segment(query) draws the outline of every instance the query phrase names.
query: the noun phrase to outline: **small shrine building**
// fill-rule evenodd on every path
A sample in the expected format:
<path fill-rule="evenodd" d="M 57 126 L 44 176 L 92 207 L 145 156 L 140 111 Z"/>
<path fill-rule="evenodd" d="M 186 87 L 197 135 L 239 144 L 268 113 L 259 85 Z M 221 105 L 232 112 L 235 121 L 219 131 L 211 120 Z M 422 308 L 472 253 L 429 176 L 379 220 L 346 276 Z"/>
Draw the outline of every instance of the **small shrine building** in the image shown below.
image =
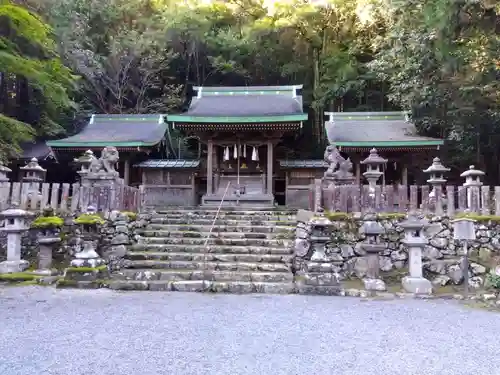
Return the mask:
<path fill-rule="evenodd" d="M 303 85 L 288 86 L 218 87 L 195 87 L 196 95 L 192 98 L 189 108 L 185 113 L 167 116 L 168 122 L 176 129 L 182 130 L 185 134 L 197 136 L 200 141 L 207 146 L 206 163 L 200 175 L 206 175 L 206 192 L 201 199 L 202 205 L 218 205 L 222 200 L 227 207 L 233 205 L 259 207 L 268 207 L 274 205 L 274 180 L 276 173 L 275 147 L 285 132 L 297 132 L 308 117 L 303 111 L 302 97 L 298 92 Z"/>
<path fill-rule="evenodd" d="M 48 141 L 47 144 L 60 162 L 67 161 L 71 163 L 73 159 L 82 155 L 86 151 L 91 149 L 98 158 L 102 149 L 107 146 L 115 146 L 120 154 L 120 164 L 118 168 L 125 184 L 139 184 L 141 180 L 139 173 L 133 174 L 132 163 L 145 159 L 153 151 L 161 151 L 164 147 L 165 136 L 168 126 L 165 120 L 165 115 L 158 114 L 148 115 L 121 115 L 93 114 L 89 122 L 82 131 L 75 135 L 63 139 Z"/>
<path fill-rule="evenodd" d="M 325 122 L 325 126 L 329 142 L 350 158 L 354 165 L 356 180 L 358 184 L 362 181 L 362 172 L 360 162 L 368 156 L 370 149 L 376 148 L 379 155 L 388 159 L 384 175 L 384 184 L 395 183 L 407 186 L 413 184 L 425 184 L 425 177 L 422 171 L 432 163 L 432 159 L 436 157 L 444 143 L 442 139 L 431 138 L 417 135 L 415 126 L 404 112 L 328 112 L 324 114 L 330 118 Z"/>

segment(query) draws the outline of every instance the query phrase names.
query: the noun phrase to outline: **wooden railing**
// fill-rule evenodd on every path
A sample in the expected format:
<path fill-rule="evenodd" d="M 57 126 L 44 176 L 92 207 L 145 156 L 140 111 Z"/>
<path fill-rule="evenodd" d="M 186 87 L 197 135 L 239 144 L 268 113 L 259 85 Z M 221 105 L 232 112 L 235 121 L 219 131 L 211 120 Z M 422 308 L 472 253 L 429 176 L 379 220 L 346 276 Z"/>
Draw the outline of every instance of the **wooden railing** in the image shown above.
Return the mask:
<path fill-rule="evenodd" d="M 404 213 L 410 211 L 416 211 L 451 216 L 461 212 L 470 212 L 482 215 L 500 215 L 500 186 L 490 187 L 491 186 L 471 187 L 455 186 L 449 185 L 442 188 L 438 187 L 433 193 L 429 186 L 377 186 L 372 192 L 367 185 L 360 186 L 356 185 L 342 185 L 322 189 L 322 205 L 325 210 L 339 212 L 363 212 L 374 209 L 378 212 L 397 213 Z"/>
<path fill-rule="evenodd" d="M 79 183 L 70 184 L 66 183 L 24 183 L 15 182 L 11 183 L 0 183 L 0 211 L 10 207 L 14 202 L 19 204 L 20 208 L 32 211 L 40 211 L 50 207 L 57 211 L 71 213 L 84 211 L 91 205 L 101 212 L 112 210 L 132 211 L 136 212 L 139 210 L 140 200 L 139 189 L 128 186 L 120 186 L 116 188 L 107 187 L 103 186 L 99 187 L 87 187 L 83 186 Z"/>

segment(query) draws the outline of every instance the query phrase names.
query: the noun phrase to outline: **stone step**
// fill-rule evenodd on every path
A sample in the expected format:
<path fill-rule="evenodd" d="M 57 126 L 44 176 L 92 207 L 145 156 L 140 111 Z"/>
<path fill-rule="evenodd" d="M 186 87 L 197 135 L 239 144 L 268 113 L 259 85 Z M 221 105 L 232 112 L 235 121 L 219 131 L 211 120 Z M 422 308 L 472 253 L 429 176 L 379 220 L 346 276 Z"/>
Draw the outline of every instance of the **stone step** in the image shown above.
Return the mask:
<path fill-rule="evenodd" d="M 293 283 L 289 282 L 283 283 L 234 281 L 228 282 L 191 280 L 177 281 L 153 280 L 148 281 L 126 280 L 114 280 L 109 284 L 109 288 L 115 290 L 138 290 L 161 291 L 201 292 L 239 293 L 237 294 L 250 293 L 281 294 L 289 294 L 295 292 L 295 287 Z"/>
<path fill-rule="evenodd" d="M 187 248 L 191 245 L 206 245 L 239 246 L 258 246 L 281 247 L 291 247 L 293 241 L 289 239 L 266 239 L 244 238 L 207 238 L 191 238 L 181 237 L 177 238 L 173 237 L 141 237 L 138 243 L 159 244 L 185 245 Z"/>
<path fill-rule="evenodd" d="M 292 239 L 296 236 L 293 231 L 288 231 L 288 233 L 269 233 L 247 232 L 219 232 L 181 231 L 151 230 L 146 229 L 139 232 L 143 237 L 152 238 L 152 237 L 159 238 L 169 237 L 170 238 L 200 238 L 205 239 L 209 237 L 214 238 L 241 239 Z"/>
<path fill-rule="evenodd" d="M 202 254 L 206 253 L 217 254 L 237 254 L 260 255 L 291 255 L 292 251 L 291 247 L 287 248 L 282 246 L 278 247 L 264 246 L 244 246 L 218 245 L 204 246 L 204 244 L 198 245 L 174 244 L 136 244 L 131 246 L 131 251 L 174 253 L 184 252 L 194 254 Z"/>
<path fill-rule="evenodd" d="M 225 220 L 225 219 L 232 220 L 247 220 L 255 222 L 256 221 L 264 222 L 269 221 L 275 221 L 279 222 L 288 221 L 292 221 L 296 220 L 296 215 L 234 215 L 219 214 L 216 219 Z M 155 220 L 169 218 L 177 218 L 187 220 L 200 219 L 211 220 L 213 221 L 216 217 L 216 213 L 210 214 L 196 214 L 186 213 L 184 214 L 176 214 L 154 215 L 152 218 L 152 222 L 155 222 Z"/>
<path fill-rule="evenodd" d="M 155 270 L 159 269 L 184 270 L 203 270 L 218 271 L 269 272 L 290 272 L 290 268 L 289 265 L 282 263 L 264 263 L 244 262 L 206 261 L 176 261 L 154 260 L 128 260 L 124 262 L 124 268 L 133 269 L 150 269 Z"/>
<path fill-rule="evenodd" d="M 229 225 L 214 225 L 214 226 L 206 224 L 201 225 L 191 224 L 149 224 L 146 229 L 150 231 L 152 230 L 157 231 L 172 231 L 205 232 L 210 232 L 211 227 L 213 232 L 217 233 L 222 232 L 268 233 L 295 233 L 295 226 L 277 225 L 256 225 L 258 226 L 233 224 Z"/>
<path fill-rule="evenodd" d="M 113 275 L 114 279 L 147 281 L 154 280 L 164 280 L 168 281 L 189 280 L 225 281 L 267 282 L 293 282 L 294 277 L 291 272 L 269 272 L 257 271 L 253 272 L 245 271 L 213 270 L 172 269 L 163 269 L 159 270 L 153 269 L 123 269 Z"/>
<path fill-rule="evenodd" d="M 289 226 L 293 227 L 297 224 L 295 220 L 278 221 L 280 220 L 251 220 L 247 219 L 243 220 L 227 219 L 222 219 L 218 218 L 214 223 L 214 219 L 198 218 L 169 217 L 158 217 L 151 219 L 151 224 L 154 225 L 158 224 L 165 225 L 171 225 L 175 224 L 180 225 L 203 225 L 212 226 L 213 224 L 218 225 L 248 226 Z"/>
<path fill-rule="evenodd" d="M 201 253 L 177 252 L 139 252 L 129 251 L 125 256 L 126 259 L 133 260 L 146 260 L 169 261 L 192 261 L 225 262 L 242 262 L 259 263 L 263 262 L 270 263 L 283 263 L 290 264 L 293 258 L 293 254 L 288 254 L 284 255 L 280 254 L 249 254 L 241 253 L 227 254 L 209 253 L 205 254 Z"/>

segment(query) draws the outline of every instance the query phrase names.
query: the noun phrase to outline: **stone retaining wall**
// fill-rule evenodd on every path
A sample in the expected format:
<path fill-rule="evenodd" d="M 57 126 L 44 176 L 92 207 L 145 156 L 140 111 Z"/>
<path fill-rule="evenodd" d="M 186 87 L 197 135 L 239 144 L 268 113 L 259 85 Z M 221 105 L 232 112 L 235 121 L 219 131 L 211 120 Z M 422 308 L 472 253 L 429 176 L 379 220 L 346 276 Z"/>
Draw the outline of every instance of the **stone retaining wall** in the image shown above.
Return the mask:
<path fill-rule="evenodd" d="M 346 218 L 339 220 L 332 219 L 333 224 L 332 242 L 326 246 L 326 252 L 313 251 L 304 257 L 296 257 L 296 271 L 308 277 L 319 277 L 324 279 L 337 272 L 341 280 L 347 278 L 363 278 L 366 274 L 368 266 L 362 244 L 366 237 L 358 232 L 362 224 L 362 218 Z M 430 226 L 426 229 L 425 233 L 429 241 L 423 252 L 423 260 L 424 276 L 431 280 L 435 285 L 460 284 L 463 280 L 461 266 L 461 258 L 464 250 L 453 238 L 453 229 L 449 218 L 443 217 L 435 217 L 430 220 Z M 486 274 L 491 266 L 497 263 L 497 258 L 500 254 L 500 224 L 496 221 L 482 221 L 475 224 L 477 239 L 470 245 L 470 264 L 469 273 L 471 286 L 478 287 L 484 283 Z M 405 233 L 399 224 L 405 219 L 403 217 L 379 219 L 384 228 L 386 233 L 381 235 L 382 242 L 386 244 L 386 249 L 381 252 L 379 264 L 382 272 L 382 277 L 394 274 L 403 274 L 407 272 L 408 253 L 406 247 L 402 242 Z M 298 223 L 299 227 L 304 224 Z"/>
<path fill-rule="evenodd" d="M 140 214 L 133 218 L 118 211 L 112 211 L 107 215 L 105 224 L 101 226 L 97 249 L 98 253 L 105 259 L 109 261 L 111 269 L 115 269 L 120 266 L 121 260 L 125 254 L 126 250 L 126 246 L 131 244 L 136 240 L 138 228 L 144 228 L 149 222 L 151 218 L 151 214 Z M 64 217 L 65 223 L 61 230 L 62 241 L 59 247 L 53 253 L 55 267 L 64 267 L 66 262 L 70 260 L 73 250 L 74 233 L 77 227 L 73 222 L 74 216 Z M 37 236 L 37 230 L 31 229 L 23 234 L 22 247 L 22 258 L 29 261 L 32 266 L 36 266 L 38 249 Z M 6 260 L 7 244 L 7 237 L 6 233 L 0 231 L 0 261 Z"/>

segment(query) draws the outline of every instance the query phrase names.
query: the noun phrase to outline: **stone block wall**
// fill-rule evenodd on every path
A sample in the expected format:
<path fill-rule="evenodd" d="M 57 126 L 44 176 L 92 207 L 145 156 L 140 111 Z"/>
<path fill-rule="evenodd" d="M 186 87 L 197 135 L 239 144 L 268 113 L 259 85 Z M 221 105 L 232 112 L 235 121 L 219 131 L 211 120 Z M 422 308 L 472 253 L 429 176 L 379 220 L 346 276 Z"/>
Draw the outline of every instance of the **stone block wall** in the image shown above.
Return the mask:
<path fill-rule="evenodd" d="M 97 251 L 104 259 L 108 260 L 111 269 L 115 269 L 121 265 L 121 260 L 125 254 L 127 246 L 131 245 L 136 241 L 138 234 L 138 230 L 145 227 L 149 222 L 151 218 L 151 214 L 143 214 L 133 215 L 116 211 L 112 211 L 105 216 L 106 222 L 100 228 L 100 234 L 97 240 Z M 54 261 L 53 263 L 56 268 L 63 268 L 69 261 L 73 253 L 73 249 L 74 233 L 77 226 L 73 224 L 74 216 L 71 215 L 64 218 L 65 224 L 61 230 L 62 241 L 59 247 L 53 253 Z M 29 261 L 32 266 L 36 266 L 37 262 L 38 247 L 37 238 L 37 230 L 31 229 L 23 234 L 22 247 L 22 258 Z M 0 231 L 0 261 L 5 260 L 7 251 L 7 238 L 6 233 Z"/>
<path fill-rule="evenodd" d="M 340 279 L 353 278 L 363 278 L 366 274 L 368 266 L 362 244 L 366 237 L 358 231 L 362 224 L 362 218 L 345 217 L 341 219 L 332 218 L 333 226 L 331 241 L 326 247 L 326 252 L 313 251 L 304 257 L 297 257 L 295 267 L 301 274 L 319 276 L 337 273 Z M 429 242 L 423 252 L 423 261 L 424 275 L 436 285 L 445 285 L 450 283 L 459 284 L 463 281 L 461 263 L 463 252 L 462 246 L 453 239 L 453 228 L 448 217 L 434 217 L 429 219 L 430 225 L 425 232 Z M 471 285 L 478 287 L 484 283 L 486 274 L 493 265 L 500 263 L 500 221 L 483 220 L 475 224 L 477 238 L 469 247 L 470 261 L 469 276 Z M 406 246 L 402 242 L 405 233 L 399 224 L 405 219 L 402 214 L 378 218 L 386 233 L 381 235 L 381 242 L 386 244 L 386 248 L 380 253 L 379 264 L 383 277 L 392 274 L 406 274 L 408 265 L 408 252 Z"/>

